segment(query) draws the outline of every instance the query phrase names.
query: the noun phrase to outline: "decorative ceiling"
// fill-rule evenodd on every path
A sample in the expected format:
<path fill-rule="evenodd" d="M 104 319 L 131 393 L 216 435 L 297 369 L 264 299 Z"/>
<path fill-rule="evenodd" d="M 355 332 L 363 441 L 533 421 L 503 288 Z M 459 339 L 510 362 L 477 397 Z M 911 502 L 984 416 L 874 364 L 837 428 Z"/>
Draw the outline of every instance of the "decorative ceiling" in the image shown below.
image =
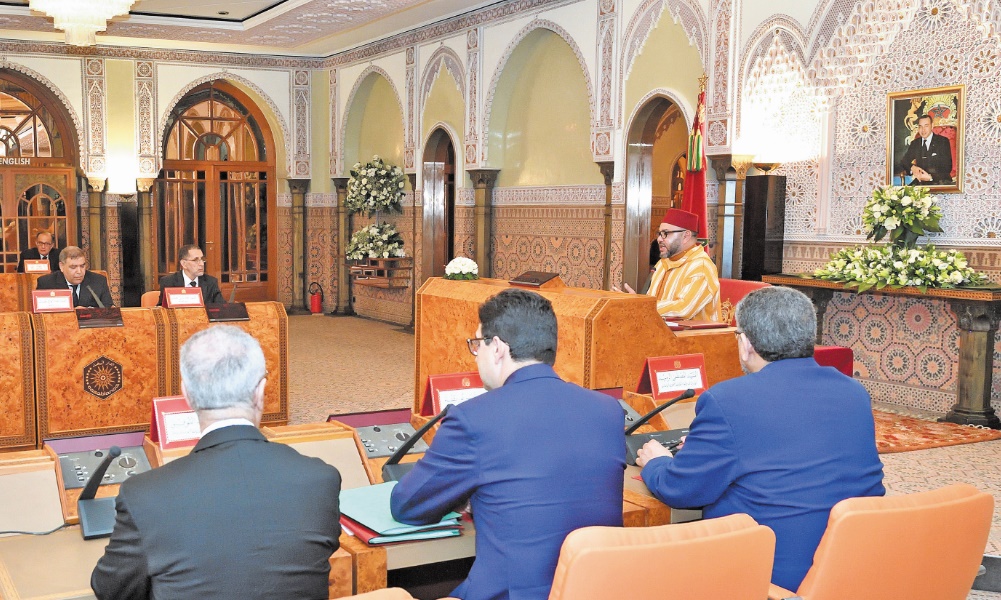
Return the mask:
<path fill-rule="evenodd" d="M 261 52 L 304 55 L 329 55 L 361 44 L 495 3 L 498 0 L 138 0 L 128 16 L 112 20 L 105 33 L 97 34 L 98 45 L 137 46 L 201 49 L 224 48 L 228 51 Z M 53 28 L 51 19 L 28 10 L 28 0 L 1 0 L 0 5 L 0 39 L 60 40 L 64 36 Z"/>

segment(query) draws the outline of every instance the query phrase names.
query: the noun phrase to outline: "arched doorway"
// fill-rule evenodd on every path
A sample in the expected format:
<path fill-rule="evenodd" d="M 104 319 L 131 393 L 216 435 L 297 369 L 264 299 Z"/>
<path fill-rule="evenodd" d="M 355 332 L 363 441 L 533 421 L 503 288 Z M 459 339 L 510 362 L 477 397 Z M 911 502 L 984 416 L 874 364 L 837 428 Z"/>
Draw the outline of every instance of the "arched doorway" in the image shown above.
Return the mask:
<path fill-rule="evenodd" d="M 194 88 L 171 110 L 163 143 L 163 169 L 157 182 L 154 211 L 157 235 L 156 244 L 158 278 L 178 269 L 177 252 L 182 245 L 198 244 L 206 255 L 206 272 L 218 278 L 225 297 L 229 297 L 233 288 L 237 286 L 236 299 L 243 301 L 277 299 L 274 260 L 276 249 L 275 231 L 276 211 L 275 150 L 272 133 L 264 116 L 251 99 L 234 86 L 222 81 L 213 81 Z"/>
<path fill-rule="evenodd" d="M 667 98 L 658 96 L 647 101 L 636 114 L 628 131 L 626 161 L 626 209 L 623 254 L 623 281 L 638 290 L 646 283 L 651 268 L 655 261 L 653 246 L 657 228 L 666 211 L 675 205 L 683 188 L 684 172 L 677 171 L 687 162 L 683 156 L 687 142 L 687 126 L 680 108 Z"/>
<path fill-rule="evenodd" d="M 427 276 L 443 276 L 446 264 L 455 257 L 455 234 L 454 225 L 455 203 L 455 174 L 456 170 L 454 146 L 448 133 L 439 127 L 432 132 L 425 147 L 423 165 L 423 273 Z"/>
<path fill-rule="evenodd" d="M 0 258 L 3 272 L 14 272 L 21 251 L 34 246 L 35 235 L 44 231 L 52 234 L 58 248 L 78 244 L 76 203 L 77 177 L 77 140 L 70 120 L 61 105 L 43 86 L 15 71 L 0 68 L 0 195 L 0 221 L 2 228 L 0 239 Z"/>

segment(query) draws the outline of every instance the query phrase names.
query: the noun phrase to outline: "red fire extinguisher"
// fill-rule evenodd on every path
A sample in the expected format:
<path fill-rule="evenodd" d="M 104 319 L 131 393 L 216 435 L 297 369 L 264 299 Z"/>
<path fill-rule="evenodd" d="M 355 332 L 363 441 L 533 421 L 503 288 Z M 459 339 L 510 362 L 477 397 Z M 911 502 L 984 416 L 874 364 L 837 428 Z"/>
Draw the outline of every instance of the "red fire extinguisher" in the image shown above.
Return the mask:
<path fill-rule="evenodd" d="M 308 291 L 310 295 L 310 312 L 314 314 L 322 313 L 323 288 L 316 282 L 311 282 L 308 288 Z"/>

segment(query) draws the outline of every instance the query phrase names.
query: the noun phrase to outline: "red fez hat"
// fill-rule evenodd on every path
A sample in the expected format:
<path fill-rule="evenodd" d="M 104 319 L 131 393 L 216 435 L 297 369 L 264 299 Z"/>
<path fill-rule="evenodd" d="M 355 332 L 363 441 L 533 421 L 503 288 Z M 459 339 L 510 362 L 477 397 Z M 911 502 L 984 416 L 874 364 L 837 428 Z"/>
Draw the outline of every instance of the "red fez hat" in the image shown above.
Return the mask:
<path fill-rule="evenodd" d="M 668 224 L 697 233 L 699 228 L 698 223 L 698 216 L 693 213 L 679 209 L 672 208 L 668 209 L 662 221 L 662 224 Z"/>

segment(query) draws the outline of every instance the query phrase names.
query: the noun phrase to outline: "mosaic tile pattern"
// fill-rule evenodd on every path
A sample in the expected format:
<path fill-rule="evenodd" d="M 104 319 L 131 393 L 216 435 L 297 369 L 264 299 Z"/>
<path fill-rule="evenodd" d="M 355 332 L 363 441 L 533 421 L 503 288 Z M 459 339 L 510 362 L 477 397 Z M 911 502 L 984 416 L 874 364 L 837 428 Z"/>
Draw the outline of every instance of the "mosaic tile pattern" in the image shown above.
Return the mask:
<path fill-rule="evenodd" d="M 277 238 L 277 254 L 275 258 L 277 283 L 278 301 L 288 307 L 293 305 L 293 288 L 292 221 L 292 211 L 290 203 L 290 195 L 279 194 L 279 196 L 289 196 L 289 200 L 287 204 L 280 201 L 277 210 Z"/>
<path fill-rule="evenodd" d="M 337 306 L 338 282 L 338 271 L 341 266 L 341 259 L 338 250 L 338 216 L 336 207 L 306 207 L 307 246 L 306 267 L 308 282 L 317 282 L 323 289 L 323 312 L 333 312 Z"/>

